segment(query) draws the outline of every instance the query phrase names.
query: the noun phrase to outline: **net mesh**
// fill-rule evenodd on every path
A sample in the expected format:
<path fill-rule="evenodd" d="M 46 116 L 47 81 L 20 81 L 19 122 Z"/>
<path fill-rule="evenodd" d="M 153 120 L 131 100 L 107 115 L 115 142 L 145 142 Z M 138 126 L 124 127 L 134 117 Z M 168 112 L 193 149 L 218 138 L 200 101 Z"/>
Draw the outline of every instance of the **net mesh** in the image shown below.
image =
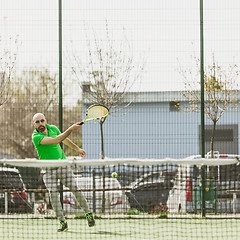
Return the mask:
<path fill-rule="evenodd" d="M 163 239 L 225 239 L 239 239 L 239 199 L 239 142 L 240 96 L 239 92 L 240 64 L 240 0 L 213 0 L 209 1 L 177 0 L 131 0 L 114 1 L 108 0 L 69 1 L 29 0 L 1 1 L 0 16 L 0 156 L 1 163 L 0 180 L 0 239 L 127 239 L 156 240 Z M 100 121 L 90 121 L 69 135 L 69 139 L 87 152 L 86 159 L 72 158 L 63 161 L 39 160 L 31 138 L 34 130 L 32 118 L 37 113 L 43 113 L 49 125 L 54 125 L 62 132 L 84 119 L 88 108 L 94 104 L 101 104 L 109 108 L 109 115 Z M 79 152 L 63 143 L 62 148 L 66 156 L 79 156 Z M 85 213 L 90 210 L 95 217 L 96 226 L 89 229 Z M 57 232 L 59 220 L 66 217 L 69 230 L 65 232 Z M 225 154 L 215 154 L 215 158 L 196 156 L 210 151 L 218 151 Z M 63 186 L 52 176 L 63 177 Z M 61 198 L 63 202 L 64 216 L 61 211 Z M 113 172 L 117 172 L 117 178 L 112 177 Z"/>
<path fill-rule="evenodd" d="M 74 157 L 63 160 L 9 159 L 1 159 L 0 163 L 4 166 L 0 167 L 1 224 L 1 233 L 2 239 L 52 239 L 69 237 L 73 239 L 162 239 L 227 239 L 237 239 L 239 232 L 240 203 L 238 198 L 240 185 L 239 176 L 238 155 L 230 155 L 222 154 L 213 159 L 209 158 L 202 158 L 198 155 L 189 157 L 185 159 L 126 159 L 84 160 Z M 54 208 L 54 201 L 61 200 L 61 195 L 63 200 L 63 212 L 68 224 L 68 231 L 60 234 L 57 232 L 61 210 Z M 64 185 L 61 189 L 59 180 L 55 186 L 48 182 L 44 176 L 49 170 L 51 175 L 56 174 Z M 96 223 L 95 227 L 89 228 L 85 214 L 87 210 L 93 213 Z M 206 167 L 204 189 L 202 188 L 201 167 Z M 205 204 L 206 216 L 202 217 L 203 200 Z M 82 199 L 86 200 L 89 209 L 86 210 Z M 82 193 L 82 198 L 78 196 L 75 191 Z M 77 189 L 71 186 L 76 181 Z M 116 177 L 112 177 L 113 172 L 117 173 Z M 54 194 L 59 195 L 59 200 Z"/>

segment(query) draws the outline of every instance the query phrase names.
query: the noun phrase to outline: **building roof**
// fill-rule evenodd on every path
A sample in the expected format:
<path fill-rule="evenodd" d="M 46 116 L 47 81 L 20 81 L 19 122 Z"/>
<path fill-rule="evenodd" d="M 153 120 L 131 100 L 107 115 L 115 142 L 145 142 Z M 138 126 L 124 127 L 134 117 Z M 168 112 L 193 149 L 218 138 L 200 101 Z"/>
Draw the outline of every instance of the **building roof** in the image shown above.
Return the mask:
<path fill-rule="evenodd" d="M 146 103 L 153 102 L 160 102 L 183 101 L 187 101 L 187 100 L 183 95 L 185 91 L 162 91 L 160 92 L 127 92 L 124 97 L 123 100 L 123 102 Z M 83 94 L 83 103 L 85 104 L 89 104 L 91 103 L 89 99 L 84 95 L 87 94 L 89 93 L 84 93 L 86 94 Z"/>
<path fill-rule="evenodd" d="M 145 103 L 164 102 L 178 101 L 183 102 L 188 102 L 188 100 L 185 96 L 184 98 L 184 94 L 187 94 L 188 91 L 159 91 L 157 92 L 127 92 L 124 97 L 123 100 L 123 102 L 128 103 L 126 102 L 141 103 Z M 84 96 L 84 95 L 89 93 L 84 93 L 86 94 L 83 94 L 83 103 L 88 104 L 92 103 Z M 238 96 L 238 100 L 240 100 L 240 92 L 239 90 L 235 90 L 235 95 Z M 199 93 L 200 95 L 200 90 Z M 223 94 L 224 96 L 224 91 Z M 205 98 L 206 99 L 207 95 Z M 237 95 L 236 93 L 237 91 Z"/>
<path fill-rule="evenodd" d="M 187 101 L 187 100 L 183 95 L 184 91 L 162 91 L 160 92 L 130 92 L 126 94 L 124 98 L 126 103 L 127 102 L 131 101 L 134 99 L 133 103 L 150 102 L 162 102 L 181 101 Z"/>

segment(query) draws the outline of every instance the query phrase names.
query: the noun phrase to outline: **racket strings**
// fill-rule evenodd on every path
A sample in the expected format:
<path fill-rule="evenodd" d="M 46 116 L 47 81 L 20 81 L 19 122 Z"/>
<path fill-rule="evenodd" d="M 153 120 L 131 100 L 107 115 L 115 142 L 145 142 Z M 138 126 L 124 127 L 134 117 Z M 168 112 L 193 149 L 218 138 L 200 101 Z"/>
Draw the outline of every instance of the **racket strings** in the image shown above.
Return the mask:
<path fill-rule="evenodd" d="M 96 119 L 98 119 L 106 117 L 108 113 L 108 109 L 102 106 L 95 106 L 89 109 L 87 114 L 89 118 Z"/>

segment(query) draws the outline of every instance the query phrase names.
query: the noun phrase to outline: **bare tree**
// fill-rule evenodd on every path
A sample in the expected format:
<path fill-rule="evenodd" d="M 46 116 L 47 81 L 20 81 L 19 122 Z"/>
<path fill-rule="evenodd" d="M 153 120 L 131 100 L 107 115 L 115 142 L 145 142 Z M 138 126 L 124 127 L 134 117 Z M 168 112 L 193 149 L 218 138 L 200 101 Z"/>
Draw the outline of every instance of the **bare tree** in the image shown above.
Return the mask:
<path fill-rule="evenodd" d="M 14 42 L 14 46 L 16 47 L 16 51 L 10 50 L 4 46 L 3 46 L 1 38 L 1 35 L 0 37 L 0 52 L 1 50 L 0 59 L 0 106 L 2 106 L 8 100 L 10 93 L 10 83 L 12 79 L 13 75 L 15 71 L 16 60 L 18 43 L 18 39 L 16 37 L 13 41 L 10 37 L 9 42 Z"/>
<path fill-rule="evenodd" d="M 52 73 L 47 69 L 40 70 L 33 69 L 23 72 L 18 78 L 13 79 L 10 90 L 11 92 L 11 98 L 5 103 L 4 108 L 5 109 L 0 116 L 0 129 L 1 133 L 0 140 L 1 151 L 5 153 L 13 155 L 17 158 L 37 158 L 37 154 L 34 146 L 32 142 L 32 135 L 34 128 L 32 122 L 32 118 L 35 113 L 40 112 L 45 113 L 48 123 L 58 125 L 58 85 L 57 81 L 58 77 L 56 73 Z M 33 189 L 43 182 L 42 181 L 39 168 L 19 168 L 26 184 L 29 184 Z M 73 109 L 63 109 L 64 121 L 64 127 L 67 127 L 73 123 L 74 119 L 80 119 L 81 113 L 81 109 L 79 106 Z M 81 145 L 81 140 L 76 133 L 71 136 L 77 144 Z M 66 150 L 66 154 L 74 154 L 71 149 L 67 148 Z"/>
<path fill-rule="evenodd" d="M 49 116 L 50 119 L 58 117 L 58 99 L 56 94 L 57 90 L 57 86 L 56 82 L 57 74 L 51 74 L 46 68 L 44 71 L 36 70 L 24 71 L 20 77 L 14 79 L 14 85 L 12 81 L 10 90 L 11 92 L 11 97 L 5 104 L 4 112 L 0 117 L 0 129 L 2 133 L 0 138 L 1 148 L 10 151 L 12 155 L 20 158 L 24 158 L 36 156 L 36 153 L 32 144 L 31 136 L 33 131 L 32 116 L 37 112 L 42 112 Z"/>
<path fill-rule="evenodd" d="M 59 103 L 58 94 L 58 83 L 57 79 L 58 77 L 56 73 L 52 73 L 47 69 L 40 70 L 32 69 L 28 71 L 23 71 L 19 77 L 16 77 L 9 88 L 11 92 L 11 98 L 5 103 L 4 108 L 0 117 L 0 130 L 2 133 L 0 139 L 1 151 L 7 151 L 19 158 L 28 158 L 37 157 L 32 141 L 31 136 L 34 129 L 32 123 L 32 118 L 35 113 L 40 112 L 44 113 L 49 123 L 58 125 L 58 101 Z M 64 107 L 63 110 L 64 126 L 65 128 L 81 117 L 81 107 L 78 106 L 74 108 L 70 108 Z M 81 145 L 81 139 L 79 139 L 79 131 L 78 134 L 73 134 L 74 141 Z M 66 149 L 67 153 L 73 155 L 73 151 Z"/>
<path fill-rule="evenodd" d="M 205 108 L 204 110 L 207 117 L 211 120 L 213 124 L 210 144 L 211 156 L 213 159 L 214 155 L 214 140 L 216 127 L 217 123 L 227 109 L 233 109 L 238 107 L 239 103 L 238 99 L 239 91 L 239 68 L 236 64 L 230 65 L 226 68 L 220 66 L 216 62 L 213 55 L 213 63 L 205 69 L 204 78 L 204 82 Z M 200 85 L 199 81 L 196 81 L 196 77 L 199 77 L 199 59 L 194 58 L 196 65 L 196 71 L 187 70 L 181 72 L 185 79 L 185 86 L 187 91 L 184 93 L 184 97 L 188 100 L 190 105 L 187 110 L 191 112 L 200 112 L 200 101 L 201 103 L 200 91 L 196 87 L 196 82 Z"/>
<path fill-rule="evenodd" d="M 143 65 L 140 60 L 137 64 L 131 54 L 132 50 L 130 45 L 125 37 L 124 30 L 122 36 L 125 38 L 121 41 L 111 39 L 107 22 L 106 24 L 106 36 L 103 40 L 99 40 L 95 34 L 94 37 L 94 42 L 88 41 L 88 47 L 87 62 L 84 64 L 80 57 L 74 56 L 74 61 L 75 65 L 72 69 L 79 82 L 87 81 L 87 85 L 83 85 L 85 88 L 83 92 L 83 97 L 89 100 L 90 103 L 95 103 L 104 105 L 109 108 L 110 114 L 112 114 L 121 110 L 126 110 L 131 104 L 136 96 L 135 94 L 132 99 L 130 99 L 126 102 L 125 96 L 130 91 L 138 79 L 139 81 L 143 69 Z M 99 120 L 100 125 L 101 143 L 101 158 L 105 159 L 103 125 L 106 119 L 106 118 Z M 104 213 L 105 209 L 105 191 L 103 191 L 102 210 Z M 102 176 L 103 174 L 103 189 L 105 189 L 105 170 L 103 166 Z M 85 86 L 89 86 L 87 90 Z"/>
<path fill-rule="evenodd" d="M 107 106 L 110 111 L 110 114 L 123 110 L 130 106 L 136 97 L 136 94 L 131 95 L 134 96 L 126 102 L 125 96 L 132 88 L 135 83 L 140 79 L 143 69 L 143 64 L 140 60 L 137 64 L 131 54 L 132 50 L 129 42 L 125 38 L 121 41 L 111 39 L 107 22 L 106 24 L 106 36 L 104 40 L 99 40 L 95 34 L 94 37 L 94 42 L 88 41 L 88 47 L 87 62 L 83 64 L 82 57 L 77 57 L 74 53 L 74 63 L 75 67 L 72 67 L 73 72 L 81 85 L 85 88 L 83 92 L 83 97 L 93 104 L 95 103 Z M 105 156 L 103 140 L 103 125 L 106 119 L 107 118 L 100 120 L 101 144 L 101 157 L 103 160 Z M 122 36 L 125 36 L 124 30 Z"/>

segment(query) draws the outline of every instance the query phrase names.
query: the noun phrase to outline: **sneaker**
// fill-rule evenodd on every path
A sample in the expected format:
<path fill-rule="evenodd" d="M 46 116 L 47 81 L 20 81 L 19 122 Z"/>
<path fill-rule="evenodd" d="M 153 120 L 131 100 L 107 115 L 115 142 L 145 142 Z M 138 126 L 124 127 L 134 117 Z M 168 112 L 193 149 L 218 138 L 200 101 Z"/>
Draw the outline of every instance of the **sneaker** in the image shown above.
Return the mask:
<path fill-rule="evenodd" d="M 57 231 L 60 232 L 64 232 L 68 230 L 68 226 L 66 221 L 60 221 L 60 225 Z"/>
<path fill-rule="evenodd" d="M 92 213 L 90 212 L 88 213 L 86 213 L 86 217 L 88 222 L 88 226 L 91 227 L 95 225 L 95 221 Z"/>

